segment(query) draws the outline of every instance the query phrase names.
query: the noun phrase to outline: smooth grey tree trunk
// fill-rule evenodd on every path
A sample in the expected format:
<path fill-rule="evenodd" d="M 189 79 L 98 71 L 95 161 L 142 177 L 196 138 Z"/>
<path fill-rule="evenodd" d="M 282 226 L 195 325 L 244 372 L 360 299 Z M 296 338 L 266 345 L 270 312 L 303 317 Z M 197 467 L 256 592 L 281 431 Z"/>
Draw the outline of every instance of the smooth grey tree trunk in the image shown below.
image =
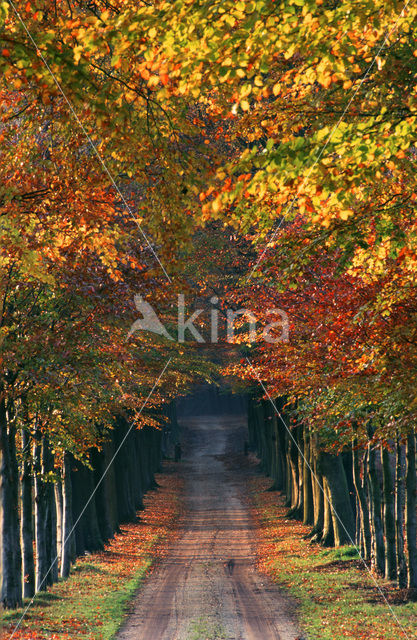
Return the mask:
<path fill-rule="evenodd" d="M 114 439 L 112 438 L 106 443 L 105 443 L 103 451 L 104 455 L 103 470 L 107 468 L 107 472 L 104 478 L 103 483 L 105 487 L 105 492 L 107 504 L 109 522 L 111 531 L 111 537 L 118 529 L 118 518 L 117 497 L 115 473 L 115 466 L 111 462 L 114 452 Z M 141 482 L 142 484 L 142 479 L 141 460 L 139 455 L 139 471 Z M 138 440 L 140 440 L 140 432 L 138 432 Z M 140 450 L 138 446 L 137 450 L 140 455 Z"/>
<path fill-rule="evenodd" d="M 85 531 L 86 549 L 90 552 L 103 549 L 104 545 L 99 526 L 98 521 L 96 503 L 95 496 L 90 500 L 82 518 L 81 521 Z M 85 485 L 85 490 L 83 493 L 82 504 L 83 508 L 84 506 L 93 494 L 95 490 L 95 480 L 93 470 L 85 468 L 85 476 L 86 480 Z"/>
<path fill-rule="evenodd" d="M 140 452 L 140 435 L 139 431 L 135 430 L 134 437 L 135 456 L 135 460 L 136 474 L 135 472 L 136 480 L 137 491 L 136 502 L 136 507 L 139 511 L 144 509 L 143 498 L 144 493 L 142 483 L 142 475 L 140 467 L 141 463 Z"/>
<path fill-rule="evenodd" d="M 312 481 L 312 486 L 314 510 L 314 518 L 313 527 L 310 535 L 312 542 L 320 541 L 323 533 L 324 517 L 324 493 L 323 480 L 319 462 L 317 446 L 317 434 L 311 434 L 310 439 L 310 465 L 313 471 L 311 479 Z"/>
<path fill-rule="evenodd" d="M 406 453 L 406 458 L 407 462 L 406 471 L 406 522 L 407 544 L 408 566 L 408 589 L 417 589 L 417 535 L 416 496 L 416 451 L 415 434 L 414 430 L 407 436 Z"/>
<path fill-rule="evenodd" d="M 71 563 L 75 555 L 75 548 L 73 527 L 72 508 L 72 492 L 71 469 L 71 455 L 65 451 L 63 460 L 62 477 L 62 510 L 63 514 L 62 523 L 62 548 L 60 573 L 61 577 L 65 578 L 69 576 Z"/>
<path fill-rule="evenodd" d="M 58 580 L 58 563 L 57 540 L 57 517 L 55 499 L 55 491 L 54 484 L 49 478 L 45 484 L 46 510 L 46 524 L 45 522 L 48 571 L 46 581 L 49 586 Z M 42 465 L 44 474 L 49 474 L 53 472 L 54 468 L 54 457 L 51 451 L 48 438 L 46 435 L 43 440 L 42 453 Z"/>
<path fill-rule="evenodd" d="M 352 443 L 352 452 L 353 476 L 354 484 L 358 500 L 361 538 L 363 544 L 364 560 L 370 560 L 371 556 L 371 532 L 369 516 L 369 511 L 367 499 L 363 484 L 361 478 L 358 445 L 356 437 Z"/>
<path fill-rule="evenodd" d="M 92 552 L 103 548 L 103 542 L 101 538 L 97 517 L 95 498 L 93 494 L 95 488 L 93 471 L 85 466 L 82 462 L 78 461 L 76 467 L 72 469 L 71 479 L 72 483 L 72 498 L 73 512 L 72 516 L 75 524 L 75 535 L 76 551 L 77 555 L 82 555 L 87 551 Z"/>
<path fill-rule="evenodd" d="M 280 469 L 280 480 L 278 489 L 282 491 L 286 490 L 287 481 L 286 474 L 286 448 L 285 427 L 280 416 L 276 415 L 274 420 L 276 437 L 277 438 L 276 443 L 278 462 L 278 469 Z M 282 416 L 282 403 L 281 399 L 277 399 L 277 405 Z"/>
<path fill-rule="evenodd" d="M 22 429 L 21 434 L 23 457 L 21 465 L 21 476 L 20 480 L 21 496 L 21 527 L 20 531 L 21 535 L 22 561 L 23 591 L 23 597 L 32 597 L 35 592 L 35 571 L 33 545 L 34 538 L 33 525 L 33 516 L 32 471 L 30 445 L 30 437 L 26 429 Z"/>
<path fill-rule="evenodd" d="M 342 460 L 340 456 L 336 456 L 326 452 L 321 452 L 320 457 L 320 462 L 323 475 L 326 480 L 331 507 L 335 546 L 340 546 L 353 543 L 355 534 L 355 523 L 350 500 L 348 485 Z"/>
<path fill-rule="evenodd" d="M 255 410 L 254 403 L 255 401 L 252 397 L 248 407 L 248 427 L 249 443 L 249 447 L 253 450 L 258 450 L 258 435 L 256 427 Z"/>
<path fill-rule="evenodd" d="M 325 547 L 333 546 L 334 542 L 334 537 L 333 522 L 331 510 L 331 498 L 329 489 L 326 477 L 322 477 L 324 496 L 324 508 L 323 529 L 323 533 L 321 538 L 320 543 Z"/>
<path fill-rule="evenodd" d="M 56 546 L 57 550 L 58 562 L 57 569 L 60 570 L 60 564 L 62 556 L 62 537 L 63 515 L 63 507 L 62 486 L 62 482 L 60 478 L 54 485 L 55 498 L 56 512 Z"/>
<path fill-rule="evenodd" d="M 388 579 L 392 580 L 396 579 L 397 571 L 396 563 L 395 508 L 395 496 L 394 485 L 391 467 L 391 462 L 389 452 L 384 446 L 381 451 L 382 460 L 383 480 L 384 508 L 384 523 L 386 546 L 386 558 L 385 575 Z"/>
<path fill-rule="evenodd" d="M 302 476 L 303 469 L 301 455 L 300 457 L 299 447 L 301 448 L 300 438 L 299 435 L 300 428 L 299 426 L 292 430 L 292 436 L 294 437 L 289 436 L 289 460 L 290 464 L 292 481 L 291 484 L 292 493 L 291 500 L 291 507 L 287 515 L 290 517 L 301 520 L 303 516 Z"/>
<path fill-rule="evenodd" d="M 132 485 L 132 477 L 130 460 L 132 443 L 131 440 L 131 432 L 121 446 L 121 443 L 128 432 L 128 425 L 124 419 L 121 418 L 117 420 L 116 426 L 115 437 L 116 451 L 120 445 L 120 449 L 114 461 L 116 476 L 115 475 L 116 482 L 118 513 L 118 523 L 135 521 L 136 513 L 134 495 L 134 489 Z M 148 457 L 149 470 L 152 470 L 152 456 L 149 447 L 152 444 L 151 435 L 147 441 L 147 449 L 145 453 Z"/>
<path fill-rule="evenodd" d="M 264 405 L 259 401 L 255 406 L 255 411 L 256 427 L 258 435 L 258 456 L 260 460 L 259 470 L 266 475 L 269 475 L 270 471 L 268 467 L 267 449 L 266 432 L 266 422 L 264 412 Z"/>
<path fill-rule="evenodd" d="M 314 522 L 314 506 L 313 495 L 312 478 L 310 460 L 310 445 L 311 447 L 310 439 L 311 437 L 307 426 L 304 426 L 304 443 L 303 476 L 303 523 L 306 525 L 312 525 Z"/>
<path fill-rule="evenodd" d="M 298 492 L 297 517 L 301 520 L 303 519 L 304 509 L 304 494 L 303 485 L 304 477 L 303 473 L 304 465 L 304 432 L 303 425 L 300 425 L 297 430 L 297 437 L 298 447 L 297 451 L 298 473 Z"/>
<path fill-rule="evenodd" d="M 42 441 L 39 435 L 35 435 L 35 439 L 33 459 L 34 477 L 35 526 L 36 560 L 36 592 L 46 590 L 48 583 L 48 574 L 49 566 L 48 559 L 50 558 L 49 551 L 47 547 L 47 533 L 46 528 L 48 520 L 47 488 L 43 478 L 42 459 Z"/>
<path fill-rule="evenodd" d="M 18 501 L 18 467 L 15 452 L 15 436 L 14 427 L 10 425 L 6 409 L 5 401 L 2 397 L 0 401 L 0 557 L 1 603 L 5 609 L 12 609 L 22 605 L 22 562 L 21 558 Z"/>
<path fill-rule="evenodd" d="M 372 556 L 372 565 L 375 570 L 383 576 L 385 572 L 385 550 L 382 519 L 381 498 L 381 487 L 376 467 L 375 454 L 375 450 L 370 443 L 368 446 L 368 459 L 369 479 L 371 507 Z"/>
<path fill-rule="evenodd" d="M 94 480 L 96 488 L 95 499 L 98 524 L 100 532 L 100 536 L 104 543 L 106 542 L 113 536 L 114 530 L 111 525 L 109 511 L 109 497 L 106 492 L 108 485 L 106 482 L 106 476 L 102 477 L 105 472 L 105 456 L 104 451 L 93 450 L 92 455 L 92 463 L 94 471 Z"/>
<path fill-rule="evenodd" d="M 285 506 L 290 507 L 292 503 L 293 495 L 293 478 L 291 462 L 290 455 L 290 438 L 288 433 L 285 433 L 285 448 L 286 470 L 286 495 Z"/>
<path fill-rule="evenodd" d="M 279 466 L 278 450 L 277 437 L 276 416 L 273 410 L 270 412 L 271 424 L 271 461 L 272 459 L 271 468 L 271 474 L 272 484 L 268 491 L 275 491 L 279 488 L 277 483 L 279 474 Z"/>
<path fill-rule="evenodd" d="M 273 442 L 272 437 L 273 432 L 272 413 L 272 406 L 269 401 L 262 401 L 263 409 L 264 431 L 265 441 L 264 460 L 266 475 L 272 478 L 273 476 L 274 452 Z"/>
<path fill-rule="evenodd" d="M 398 437 L 396 440 L 396 461 L 395 486 L 396 490 L 395 501 L 396 540 L 397 564 L 397 577 L 398 585 L 401 589 L 407 586 L 407 568 L 404 550 L 404 459 L 404 448 Z"/>

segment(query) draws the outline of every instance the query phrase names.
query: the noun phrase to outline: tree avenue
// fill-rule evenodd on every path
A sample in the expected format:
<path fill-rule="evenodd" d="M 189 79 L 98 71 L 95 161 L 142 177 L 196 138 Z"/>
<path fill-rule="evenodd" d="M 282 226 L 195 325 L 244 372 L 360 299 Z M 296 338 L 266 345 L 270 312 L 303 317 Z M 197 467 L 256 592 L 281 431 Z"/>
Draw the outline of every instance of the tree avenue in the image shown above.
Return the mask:
<path fill-rule="evenodd" d="M 196 379 L 208 379 L 214 369 L 234 378 L 249 395 L 249 445 L 256 450 L 273 489 L 285 492 L 290 515 L 311 526 L 311 539 L 326 545 L 356 544 L 374 572 L 412 590 L 417 589 L 415 317 L 417 258 L 415 208 L 416 70 L 415 28 L 417 9 L 410 4 L 364 0 L 358 3 L 298 0 L 134 2 L 130 0 L 55 3 L 49 0 L 0 2 L 0 174 L 0 537 L 1 603 L 11 609 L 69 572 L 76 555 L 101 548 L 123 522 L 134 519 L 144 492 L 151 488 L 167 443 L 167 424 L 175 432 L 175 399 Z M 289 317 L 289 342 L 266 343 L 259 326 L 256 342 L 251 342 L 242 321 L 236 336 L 235 360 L 202 356 L 189 339 L 180 344 L 148 332 L 127 333 L 135 318 L 134 295 L 150 302 L 167 329 L 176 323 L 172 305 L 180 292 L 198 302 L 217 295 L 219 310 L 247 308 L 263 319 L 268 309 L 281 308 Z"/>

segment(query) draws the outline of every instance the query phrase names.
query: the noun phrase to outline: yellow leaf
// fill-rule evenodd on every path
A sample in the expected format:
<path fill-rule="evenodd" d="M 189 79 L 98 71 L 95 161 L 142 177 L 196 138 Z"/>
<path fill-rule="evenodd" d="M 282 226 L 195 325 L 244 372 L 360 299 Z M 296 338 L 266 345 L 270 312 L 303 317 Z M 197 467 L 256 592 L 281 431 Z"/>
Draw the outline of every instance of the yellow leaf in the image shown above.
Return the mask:
<path fill-rule="evenodd" d="M 214 213 L 218 213 L 221 207 L 221 204 L 219 199 L 215 199 L 212 204 L 212 209 Z"/>

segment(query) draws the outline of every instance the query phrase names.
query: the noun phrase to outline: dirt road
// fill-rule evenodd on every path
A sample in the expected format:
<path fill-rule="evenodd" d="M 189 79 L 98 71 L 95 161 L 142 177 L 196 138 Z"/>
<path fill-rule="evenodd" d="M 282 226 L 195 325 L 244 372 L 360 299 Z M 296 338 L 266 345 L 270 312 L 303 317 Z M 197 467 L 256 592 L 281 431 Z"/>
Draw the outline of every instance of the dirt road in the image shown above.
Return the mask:
<path fill-rule="evenodd" d="M 234 448 L 242 446 L 242 439 L 235 437 L 242 428 L 242 422 L 239 418 L 207 416 L 183 420 L 187 444 L 183 464 L 186 483 L 186 513 L 179 538 L 169 555 L 152 574 L 137 596 L 131 612 L 124 626 L 117 636 L 118 640 L 293 640 L 300 637 L 294 622 L 293 607 L 289 599 L 257 573 L 253 565 L 253 554 L 251 522 L 241 493 L 242 477 L 229 468 L 225 461 Z"/>

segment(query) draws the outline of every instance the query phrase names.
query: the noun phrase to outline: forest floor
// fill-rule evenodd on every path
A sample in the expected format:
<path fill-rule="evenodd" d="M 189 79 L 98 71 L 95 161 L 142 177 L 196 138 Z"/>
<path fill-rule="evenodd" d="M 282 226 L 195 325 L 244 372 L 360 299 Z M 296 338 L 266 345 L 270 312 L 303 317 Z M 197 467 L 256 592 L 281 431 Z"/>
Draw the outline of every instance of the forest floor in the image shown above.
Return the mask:
<path fill-rule="evenodd" d="M 306 637 L 312 640 L 393 640 L 401 638 L 409 640 L 417 638 L 417 602 L 406 602 L 406 591 L 398 590 L 393 584 L 371 575 L 359 557 L 354 547 L 345 547 L 338 549 L 324 549 L 316 544 L 311 544 L 305 537 L 311 529 L 299 522 L 287 518 L 283 499 L 275 492 L 269 492 L 270 480 L 255 473 L 249 473 L 248 477 L 252 516 L 258 524 L 257 562 L 259 570 L 287 589 L 299 604 L 298 610 L 300 623 Z M 252 456 L 245 462 L 248 469 L 255 469 L 257 461 Z"/>
<path fill-rule="evenodd" d="M 144 498 L 145 511 L 138 512 L 139 522 L 121 526 L 121 532 L 106 546 L 104 551 L 78 558 L 68 579 L 57 583 L 35 597 L 33 604 L 25 613 L 28 601 L 23 608 L 12 612 L 2 612 L 0 626 L 0 640 L 108 640 L 113 637 L 125 616 L 126 608 L 142 582 L 164 556 L 169 545 L 175 537 L 181 509 L 182 481 L 178 473 L 178 465 L 167 460 L 164 464 L 164 473 L 155 475 L 160 489 L 148 493 Z M 18 629 L 14 631 L 24 612 L 24 617 Z"/>
<path fill-rule="evenodd" d="M 242 448 L 244 435 L 244 419 L 227 416 L 205 416 L 182 421 L 185 455 L 182 463 L 185 485 L 185 509 L 180 535 L 167 556 L 138 593 L 124 626 L 117 636 L 117 640 L 297 640 L 300 636 L 295 623 L 294 603 L 283 592 L 256 569 L 253 522 L 250 515 L 245 492 L 247 476 L 228 464 Z"/>

